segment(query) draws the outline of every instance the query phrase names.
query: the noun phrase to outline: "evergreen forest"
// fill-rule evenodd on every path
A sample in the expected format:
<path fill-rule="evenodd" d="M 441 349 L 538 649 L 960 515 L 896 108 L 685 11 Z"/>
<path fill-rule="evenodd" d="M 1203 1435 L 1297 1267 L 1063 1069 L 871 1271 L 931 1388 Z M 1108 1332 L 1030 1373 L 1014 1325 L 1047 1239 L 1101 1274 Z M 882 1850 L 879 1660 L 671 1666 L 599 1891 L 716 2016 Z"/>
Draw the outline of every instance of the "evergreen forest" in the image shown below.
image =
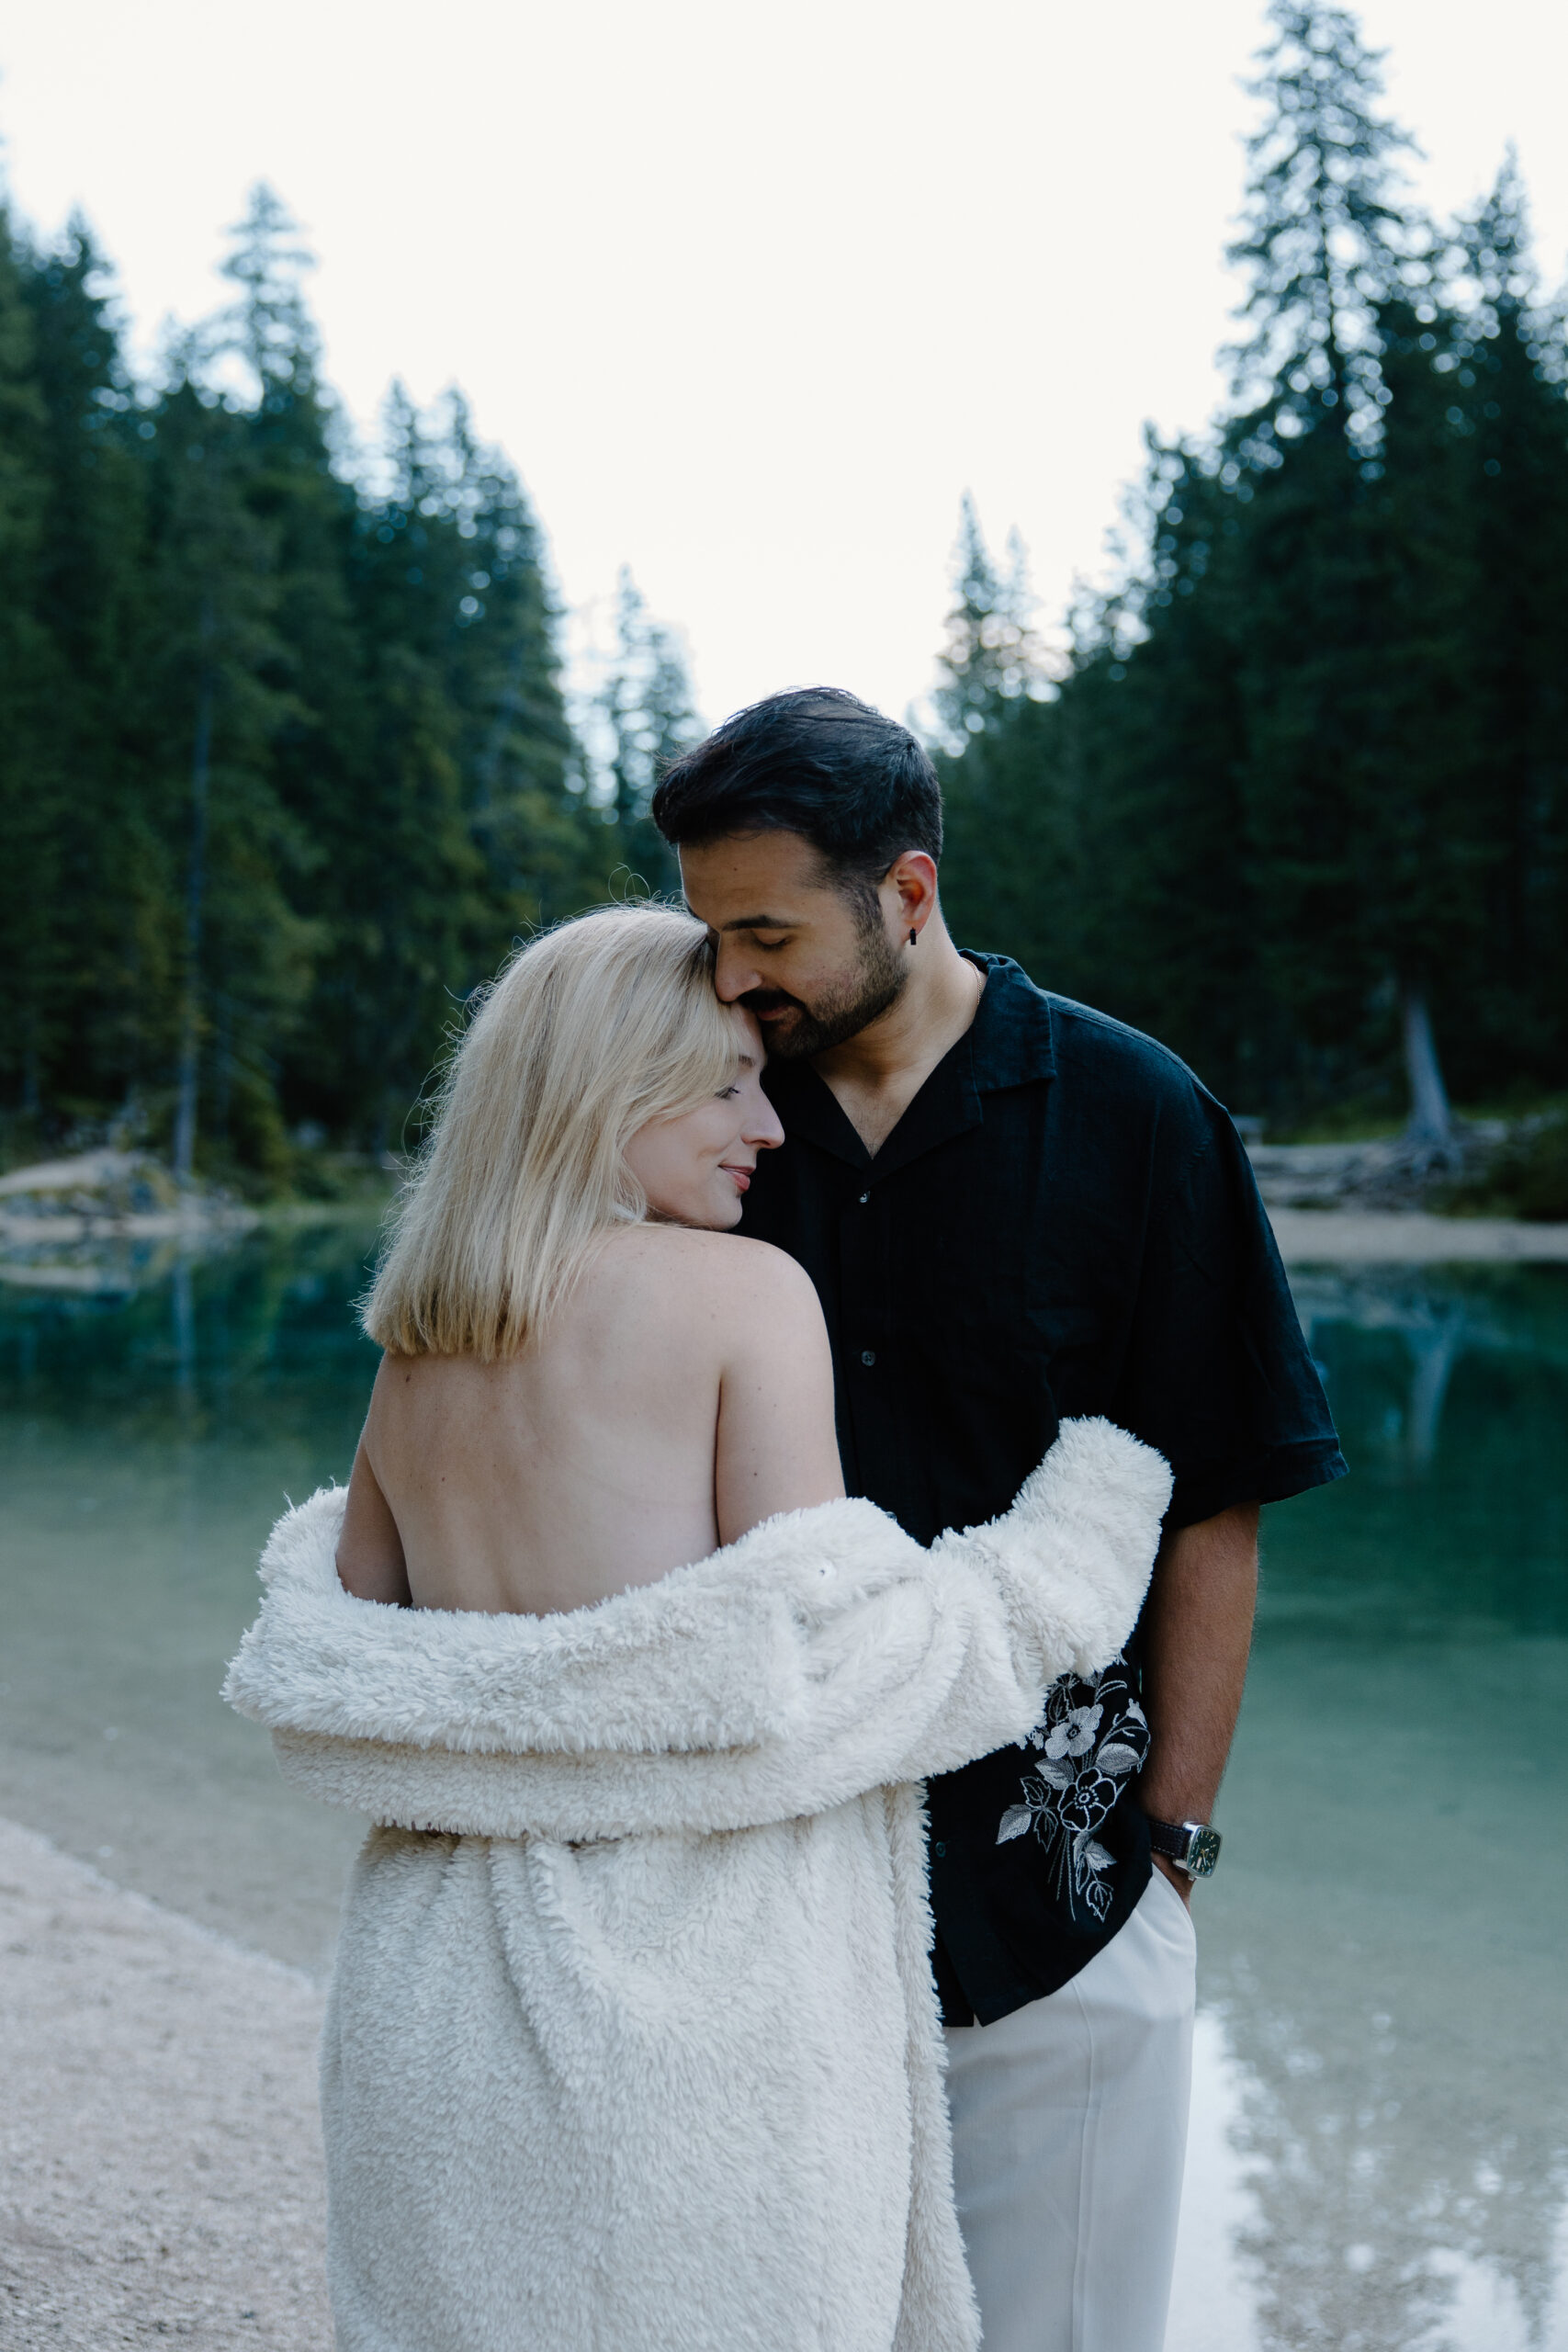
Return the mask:
<path fill-rule="evenodd" d="M 257 189 L 224 266 L 235 298 L 220 317 L 175 340 L 155 388 L 131 379 L 102 259 L 80 222 L 58 250 L 39 249 L 12 223 L 0 242 L 0 943 L 7 1014 L 0 1042 L 12 1153 L 112 1136 L 167 1153 L 177 1175 L 213 1174 L 265 1188 L 289 1181 L 300 1134 L 379 1152 L 393 1149 L 463 1001 L 524 933 L 629 888 L 673 888 L 679 876 L 645 815 L 660 765 L 698 732 L 680 650 L 622 574 L 614 646 L 592 705 L 570 725 L 539 527 L 510 463 L 476 438 L 460 395 L 424 415 L 395 387 L 370 458 L 353 446 L 321 371 L 292 221 L 265 187 Z"/>
<path fill-rule="evenodd" d="M 1283 1127 L 1350 1102 L 1440 1132 L 1448 1104 L 1532 1100 L 1568 1086 L 1568 363 L 1562 307 L 1538 286 L 1517 170 L 1455 223 L 1432 221 L 1407 199 L 1400 133 L 1352 13 L 1312 0 L 1273 0 L 1236 259 L 1249 287 L 1224 413 L 1190 439 L 1150 440 L 1114 590 L 1080 595 L 1061 639 L 1038 637 L 1021 549 L 998 562 L 967 504 L 935 707 L 950 830 L 943 893 L 960 942 L 1012 952 L 1037 979 L 1160 1035 L 1235 1109 Z M 660 764 L 700 731 L 678 645 L 622 574 L 613 653 L 592 696 L 570 708 L 540 526 L 509 461 L 477 437 L 459 395 L 423 413 L 395 387 L 374 452 L 356 447 L 321 372 L 296 230 L 265 187 L 231 239 L 228 308 L 169 343 L 155 382 L 131 371 L 107 265 L 84 223 L 53 244 L 0 220 L 0 1105 L 10 1159 L 112 1136 L 154 1146 L 175 1168 L 263 1190 L 288 1184 L 309 1143 L 394 1150 L 460 1005 L 521 933 L 617 892 L 678 881 L 646 813 Z"/>
<path fill-rule="evenodd" d="M 1503 1108 L 1568 1085 L 1568 356 L 1562 299 L 1544 300 L 1531 263 L 1525 194 L 1511 157 L 1468 218 L 1439 225 L 1402 199 L 1405 136 L 1385 118 L 1378 65 L 1348 9 L 1274 0 L 1237 261 L 1249 285 L 1228 411 L 1202 437 L 1149 446 L 1129 518 L 1139 554 L 1113 594 L 1081 597 L 1057 660 L 1039 649 L 1021 561 L 995 562 L 967 509 L 941 694 L 949 829 L 944 892 L 958 935 L 1007 947 L 1050 986 L 1113 1012 L 1169 1043 L 1235 1111 L 1285 1124 L 1343 1103 L 1384 1109 L 1431 1136 L 1446 1127 L 1447 1098 Z"/>

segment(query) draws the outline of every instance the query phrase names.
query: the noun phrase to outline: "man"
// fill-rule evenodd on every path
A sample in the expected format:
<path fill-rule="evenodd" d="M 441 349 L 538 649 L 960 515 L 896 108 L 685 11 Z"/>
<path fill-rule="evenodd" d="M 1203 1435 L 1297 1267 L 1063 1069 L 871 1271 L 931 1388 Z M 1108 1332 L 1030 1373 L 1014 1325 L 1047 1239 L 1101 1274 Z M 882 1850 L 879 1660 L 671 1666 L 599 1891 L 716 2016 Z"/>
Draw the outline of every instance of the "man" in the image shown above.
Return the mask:
<path fill-rule="evenodd" d="M 1058 1683 L 1031 1740 L 930 1784 L 934 1962 L 948 2038 L 956 2193 L 988 2352 L 1160 2352 L 1168 2300 L 1187 2121 L 1194 1950 L 1186 1904 L 1218 1848 L 1208 1826 L 1240 1704 L 1255 1602 L 1258 1506 L 1341 1476 L 1345 1467 L 1245 1155 L 1228 1115 L 1170 1053 L 1105 1016 L 1041 991 L 1005 956 L 960 954 L 945 930 L 936 888 L 942 820 L 935 772 L 911 734 L 845 693 L 818 688 L 777 695 L 739 714 L 668 771 L 652 807 L 680 854 L 686 898 L 715 939 L 718 993 L 754 1011 L 770 1043 L 769 1085 L 787 1141 L 757 1169 L 743 1229 L 788 1250 L 814 1276 L 833 1344 L 845 1480 L 921 1539 L 998 1514 L 1054 1439 L 1058 1415 L 1105 1414 L 1163 1452 L 1177 1483 L 1149 1600 L 1129 1655 L 1093 1683 Z"/>

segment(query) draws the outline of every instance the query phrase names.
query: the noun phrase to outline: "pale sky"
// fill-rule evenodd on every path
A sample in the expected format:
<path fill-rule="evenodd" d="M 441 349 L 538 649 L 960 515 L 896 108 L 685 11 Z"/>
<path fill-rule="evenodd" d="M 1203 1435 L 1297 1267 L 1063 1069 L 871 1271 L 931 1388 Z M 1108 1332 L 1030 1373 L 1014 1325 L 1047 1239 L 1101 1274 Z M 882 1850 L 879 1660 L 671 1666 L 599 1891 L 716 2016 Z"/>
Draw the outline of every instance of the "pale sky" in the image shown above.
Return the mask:
<path fill-rule="evenodd" d="M 1147 417 L 1167 432 L 1201 427 L 1223 389 L 1213 363 L 1235 294 L 1220 257 L 1241 189 L 1242 75 L 1262 33 L 1262 0 L 994 0 L 971 11 L 931 0 L 473 0 L 446 10 L 408 1 L 30 0 L 0 27 L 0 126 L 17 208 L 47 232 L 81 204 L 119 269 L 127 306 L 145 343 L 167 313 L 192 320 L 226 297 L 212 266 L 255 178 L 269 179 L 301 222 L 322 265 L 310 284 L 332 381 L 367 424 L 394 374 L 423 400 L 456 381 L 521 469 L 548 537 L 560 594 L 591 619 L 629 562 L 653 611 L 683 629 L 707 718 L 789 683 L 845 684 L 898 714 L 931 686 L 961 492 L 971 488 L 994 546 L 1016 525 L 1029 546 L 1043 623 L 1060 616 L 1075 574 L 1097 573 Z M 1361 22 L 1390 55 L 1390 102 L 1428 153 L 1416 185 L 1443 211 L 1484 190 L 1511 136 L 1518 142 L 1549 281 L 1568 255 L 1568 6 L 1547 0 L 1365 0 Z"/>

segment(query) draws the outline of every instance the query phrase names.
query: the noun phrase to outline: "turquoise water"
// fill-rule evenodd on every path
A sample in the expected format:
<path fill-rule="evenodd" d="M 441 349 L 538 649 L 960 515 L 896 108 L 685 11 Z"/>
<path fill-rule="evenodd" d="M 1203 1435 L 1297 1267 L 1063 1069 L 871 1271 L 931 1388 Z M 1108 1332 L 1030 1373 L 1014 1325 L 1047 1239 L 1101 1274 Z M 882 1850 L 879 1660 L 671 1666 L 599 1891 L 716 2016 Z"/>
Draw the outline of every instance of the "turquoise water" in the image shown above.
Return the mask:
<path fill-rule="evenodd" d="M 219 1702 L 222 1668 L 256 1608 L 258 1545 L 286 1501 L 348 1471 L 376 1362 L 347 1313 L 373 1237 L 325 1227 L 249 1244 L 127 1293 L 0 1288 L 0 1601 L 6 1630 L 0 1687 L 0 1811 L 46 1832 L 117 1879 L 290 1961 L 319 1969 L 330 1956 L 343 1867 L 358 1837 L 353 1822 L 296 1800 L 276 1778 L 266 1738 Z"/>
<path fill-rule="evenodd" d="M 1568 1270 L 1302 1272 L 1296 1293 L 1354 1464 L 1350 1481 L 1267 1514 L 1263 1600 L 1249 1693 L 1221 1808 L 1224 1864 L 1199 1898 L 1202 2012 L 1192 2161 L 1170 2352 L 1562 2351 L 1568 2346 Z M 327 1227 L 254 1240 L 203 1264 L 124 1273 L 122 1289 L 0 1287 L 1 1610 L 0 1806 L 126 1883 L 294 1962 L 324 1965 L 354 1825 L 296 1800 L 276 1778 L 265 1740 L 218 1703 L 220 1674 L 255 1604 L 255 1552 L 283 1500 L 347 1471 L 374 1363 L 347 1314 L 371 1237 Z"/>
<path fill-rule="evenodd" d="M 1229 2139 L 1250 2188 L 1233 2251 L 1254 2291 L 1255 2329 L 1237 2342 L 1288 2346 L 1568 2346 L 1563 2217 L 1568 2178 L 1568 1278 L 1558 1270 L 1296 1276 L 1297 1299 L 1328 1385 L 1354 1475 L 1341 1486 L 1267 1514 L 1263 1594 L 1254 1669 L 1222 1808 L 1226 1865 L 1201 1896 L 1201 1995 L 1234 2067 Z M 1198 2333 L 1190 2352 L 1218 2352 L 1218 2339 Z"/>

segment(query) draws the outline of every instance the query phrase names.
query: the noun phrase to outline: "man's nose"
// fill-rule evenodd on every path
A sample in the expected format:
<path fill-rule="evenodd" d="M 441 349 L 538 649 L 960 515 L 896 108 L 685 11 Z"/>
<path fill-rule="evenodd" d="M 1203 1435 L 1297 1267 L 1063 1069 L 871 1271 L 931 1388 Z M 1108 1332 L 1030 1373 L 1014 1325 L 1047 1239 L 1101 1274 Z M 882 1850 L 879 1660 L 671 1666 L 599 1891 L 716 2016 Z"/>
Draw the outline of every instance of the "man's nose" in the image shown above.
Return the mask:
<path fill-rule="evenodd" d="M 724 1003 L 732 1003 L 761 984 L 760 976 L 741 947 L 729 940 L 721 938 L 717 950 L 715 972 L 715 989 Z"/>

